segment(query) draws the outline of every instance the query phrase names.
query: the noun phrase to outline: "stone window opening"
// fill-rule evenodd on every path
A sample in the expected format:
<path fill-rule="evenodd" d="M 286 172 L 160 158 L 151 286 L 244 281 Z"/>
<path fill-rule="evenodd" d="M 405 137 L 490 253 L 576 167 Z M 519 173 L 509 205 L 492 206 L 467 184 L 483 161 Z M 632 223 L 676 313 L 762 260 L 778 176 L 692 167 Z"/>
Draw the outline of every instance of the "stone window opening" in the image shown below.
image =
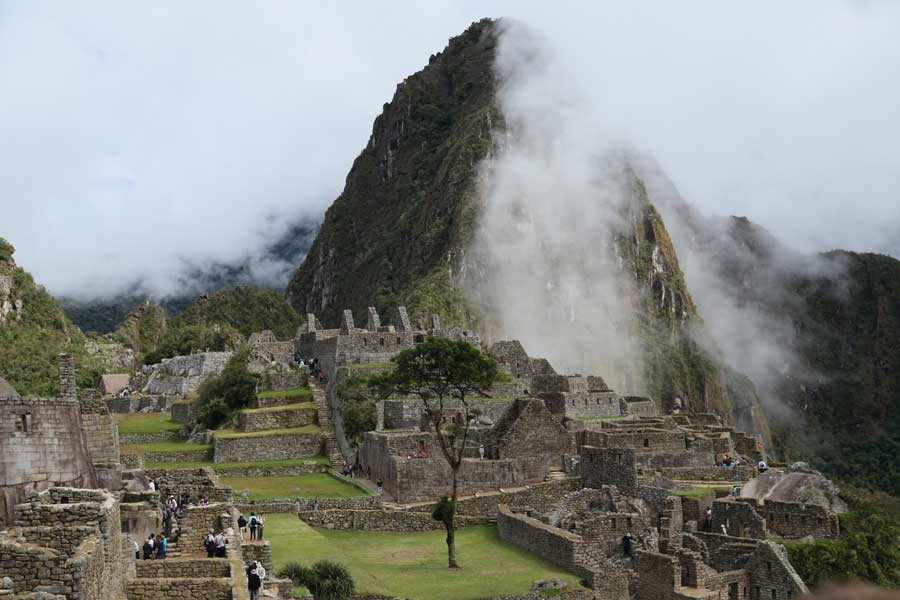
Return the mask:
<path fill-rule="evenodd" d="M 362 339 L 364 347 L 368 345 L 368 339 L 364 337 Z"/>
<path fill-rule="evenodd" d="M 621 453 L 617 453 L 617 460 L 618 464 L 622 464 L 623 460 L 622 454 Z"/>
<path fill-rule="evenodd" d="M 772 600 L 777 600 L 777 591 L 774 587 L 771 591 L 771 596 Z"/>
<path fill-rule="evenodd" d="M 30 427 L 31 416 L 29 412 L 24 414 L 18 415 L 16 417 L 15 431 L 22 433 L 29 433 L 31 428 Z"/>
<path fill-rule="evenodd" d="M 425 336 L 423 335 L 416 335 L 414 339 L 415 343 L 421 343 L 425 341 Z"/>
<path fill-rule="evenodd" d="M 396 340 L 397 345 L 401 345 L 402 343 L 402 339 L 401 337 L 397 337 Z"/>
<path fill-rule="evenodd" d="M 60 499 L 59 503 L 62 504 L 69 504 L 69 500 L 68 496 L 61 496 Z"/>
<path fill-rule="evenodd" d="M 822 517 L 817 517 L 817 525 L 821 526 L 823 524 L 823 520 Z"/>
<path fill-rule="evenodd" d="M 616 518 L 614 517 L 612 518 L 611 519 L 611 528 L 614 529 L 616 528 Z"/>
<path fill-rule="evenodd" d="M 643 445 L 645 448 L 649 447 L 649 438 L 645 438 L 643 441 Z"/>
<path fill-rule="evenodd" d="M 632 518 L 630 517 L 626 517 L 626 524 L 627 528 L 631 529 L 632 527 Z"/>
<path fill-rule="evenodd" d="M 766 562 L 767 572 L 768 576 L 771 576 L 772 574 L 772 563 L 769 561 Z"/>
<path fill-rule="evenodd" d="M 385 339 L 383 338 L 379 338 L 379 342 L 381 346 L 384 346 L 385 344 Z"/>

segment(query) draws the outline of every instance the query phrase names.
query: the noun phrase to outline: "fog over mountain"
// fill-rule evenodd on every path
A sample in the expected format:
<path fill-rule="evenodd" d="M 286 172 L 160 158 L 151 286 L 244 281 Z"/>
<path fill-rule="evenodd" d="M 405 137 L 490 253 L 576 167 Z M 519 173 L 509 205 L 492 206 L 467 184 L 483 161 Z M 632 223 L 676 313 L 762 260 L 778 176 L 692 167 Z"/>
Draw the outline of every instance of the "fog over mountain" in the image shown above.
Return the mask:
<path fill-rule="evenodd" d="M 485 16 L 511 16 L 542 32 L 609 137 L 652 155 L 680 192 L 704 214 L 744 214 L 800 252 L 839 248 L 900 254 L 900 79 L 900 4 L 888 1 L 807 0 L 786 4 L 767 0 L 746 7 L 718 2 L 525 2 L 511 1 L 319 5 L 291 2 L 240 5 L 209 2 L 130 5 L 108 1 L 70 5 L 7 1 L 0 4 L 0 203 L 0 235 L 16 244 L 18 260 L 54 293 L 93 297 L 127 291 L 138 281 L 152 294 L 177 293 L 211 265 L 249 265 L 252 281 L 279 283 L 299 260 L 296 256 L 275 258 L 267 251 L 298 223 L 315 223 L 340 190 L 348 168 L 370 133 L 372 118 L 398 82 L 470 22 Z"/>

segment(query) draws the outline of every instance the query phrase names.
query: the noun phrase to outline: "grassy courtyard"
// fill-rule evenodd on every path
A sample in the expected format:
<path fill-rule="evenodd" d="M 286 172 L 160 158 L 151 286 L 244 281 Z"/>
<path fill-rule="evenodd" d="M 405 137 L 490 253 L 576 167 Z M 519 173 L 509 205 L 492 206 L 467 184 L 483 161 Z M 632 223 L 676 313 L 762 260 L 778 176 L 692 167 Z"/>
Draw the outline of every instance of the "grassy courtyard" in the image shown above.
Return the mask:
<path fill-rule="evenodd" d="M 148 452 L 159 453 L 168 453 L 196 451 L 208 451 L 212 449 L 212 445 L 195 444 L 177 440 L 139 444 L 126 444 L 121 447 L 122 452 L 128 454 L 143 454 Z"/>
<path fill-rule="evenodd" d="M 302 397 L 308 398 L 312 399 L 312 391 L 307 387 L 305 388 L 299 388 L 284 390 L 270 390 L 257 393 L 257 397 L 262 398 Z"/>
<path fill-rule="evenodd" d="M 672 491 L 673 494 L 680 496 L 692 498 L 700 498 L 704 496 L 708 493 L 713 493 L 720 491 L 731 492 L 731 486 L 693 486 L 688 489 L 677 489 Z"/>
<path fill-rule="evenodd" d="M 237 492 L 248 489 L 250 499 L 261 500 L 276 498 L 305 497 L 344 498 L 368 495 L 365 491 L 335 478 L 325 473 L 315 473 L 306 475 L 288 476 L 256 477 L 220 477 L 222 485 L 230 486 Z"/>
<path fill-rule="evenodd" d="M 239 438 L 262 437 L 281 435 L 304 434 L 321 433 L 319 425 L 311 424 L 305 426 L 293 428 L 279 429 L 275 429 L 253 432 L 241 432 L 231 429 L 222 429 L 214 431 L 215 436 L 221 438 Z"/>
<path fill-rule="evenodd" d="M 172 420 L 169 412 L 161 413 L 115 413 L 114 418 L 119 428 L 119 435 L 142 434 L 177 433 L 182 429 L 182 424 Z"/>
<path fill-rule="evenodd" d="M 271 514 L 266 517 L 266 536 L 271 541 L 273 558 L 276 569 L 288 561 L 296 560 L 307 566 L 320 559 L 333 559 L 347 566 L 355 579 L 358 591 L 365 593 L 382 594 L 415 600 L 472 600 L 491 596 L 527 592 L 535 579 L 560 578 L 568 582 L 570 590 L 578 585 L 577 577 L 499 539 L 495 526 L 481 526 L 462 529 L 457 532 L 457 555 L 462 568 L 458 570 L 447 570 L 445 536 L 443 531 L 408 533 L 315 529 L 302 522 L 295 515 Z"/>

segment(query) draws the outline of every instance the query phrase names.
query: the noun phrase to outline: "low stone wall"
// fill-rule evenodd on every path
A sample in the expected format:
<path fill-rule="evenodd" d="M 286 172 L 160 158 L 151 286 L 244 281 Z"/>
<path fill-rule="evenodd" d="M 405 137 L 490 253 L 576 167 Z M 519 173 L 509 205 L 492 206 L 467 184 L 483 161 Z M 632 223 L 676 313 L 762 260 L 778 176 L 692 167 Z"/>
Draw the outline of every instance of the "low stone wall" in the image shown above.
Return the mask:
<path fill-rule="evenodd" d="M 321 454 L 323 442 L 321 434 L 316 433 L 308 434 L 294 434 L 240 437 L 215 437 L 214 448 L 214 462 L 243 462 L 267 460 L 277 460 L 307 458 Z"/>
<path fill-rule="evenodd" d="M 261 411 L 243 411 L 239 413 L 238 429 L 243 432 L 254 432 L 275 429 L 285 429 L 305 426 L 316 423 L 317 415 L 315 406 L 311 404 L 305 408 L 268 409 Z"/>
<path fill-rule="evenodd" d="M 137 579 L 127 582 L 127 600 L 157 600 L 161 599 L 182 600 L 232 600 L 232 589 L 230 579 L 220 578 L 174 578 L 170 579 Z"/>
<path fill-rule="evenodd" d="M 144 452 L 144 462 L 205 462 L 210 460 L 211 452 L 211 448 L 204 448 L 196 450 L 177 452 Z"/>
<path fill-rule="evenodd" d="M 171 560 L 144 560 L 136 561 L 136 572 L 138 578 L 223 578 L 230 577 L 231 571 L 229 562 L 218 559 L 198 559 L 188 560 L 182 559 L 177 561 Z"/>
<path fill-rule="evenodd" d="M 571 492 L 581 488 L 581 478 L 569 478 L 560 480 L 532 484 L 526 487 L 485 492 L 481 492 L 476 496 L 463 497 L 458 500 L 457 507 L 457 514 L 462 515 L 486 517 L 493 520 L 497 518 L 499 504 L 506 504 L 514 511 L 534 510 L 539 513 L 544 514 L 552 512 L 562 497 Z M 429 504 L 411 508 L 410 510 L 430 513 L 433 506 Z"/>
<path fill-rule="evenodd" d="M 301 511 L 298 516 L 311 526 L 329 529 L 346 529 L 374 531 L 417 532 L 424 531 L 441 530 L 445 528 L 442 522 L 434 520 L 430 513 L 399 510 L 321 510 L 315 511 Z M 489 520 L 485 517 L 457 515 L 453 521 L 458 529 L 468 526 L 489 524 Z"/>
<path fill-rule="evenodd" d="M 120 462 L 125 469 L 144 469 L 144 456 L 141 454 L 134 453 L 136 454 L 120 454 Z"/>
<path fill-rule="evenodd" d="M 209 467 L 200 469 L 161 469 L 155 468 L 147 470 L 147 474 L 155 478 L 161 497 L 164 498 L 171 494 L 178 496 L 186 493 L 191 500 L 196 500 L 200 498 L 205 498 L 210 502 L 228 502 L 232 496 L 232 488 L 221 486 L 215 472 Z"/>
<path fill-rule="evenodd" d="M 713 481 L 734 482 L 736 473 L 738 482 L 748 481 L 756 476 L 756 472 L 754 468 L 749 466 L 739 466 L 736 468 L 725 468 L 717 466 L 708 466 L 704 467 L 677 467 L 660 469 L 660 473 L 665 477 L 678 480 L 697 481 Z"/>
<path fill-rule="evenodd" d="M 286 476 L 296 476 L 317 473 L 324 473 L 329 471 L 328 465 L 317 463 L 284 467 L 261 467 L 229 468 L 225 469 L 217 468 L 216 471 L 221 477 L 263 477 Z"/>
<path fill-rule="evenodd" d="M 285 498 L 260 501 L 254 501 L 236 504 L 239 511 L 246 515 L 253 511 L 265 513 L 296 513 L 314 510 L 317 498 Z M 318 498 L 319 510 L 380 510 L 382 506 L 381 496 L 362 496 L 347 498 Z"/>
<path fill-rule="evenodd" d="M 304 387 L 308 384 L 308 369 L 304 367 L 299 369 L 283 373 L 273 373 L 264 375 L 261 384 L 261 388 L 265 390 L 274 390 L 279 391 L 299 388 Z"/>
<path fill-rule="evenodd" d="M 120 434 L 119 438 L 120 444 L 143 444 L 169 441 L 179 439 L 179 434 L 175 432 L 161 432 L 163 433 L 149 434 Z"/>
<path fill-rule="evenodd" d="M 105 399 L 109 412 L 123 414 L 137 412 L 140 402 L 139 398 L 135 396 L 126 396 L 124 397 L 117 397 Z"/>
<path fill-rule="evenodd" d="M 275 575 L 272 559 L 271 546 L 269 541 L 264 541 L 260 543 L 252 542 L 245 540 L 240 546 L 243 560 L 245 564 L 249 565 L 255 561 L 257 561 L 261 564 L 268 574 Z"/>
<path fill-rule="evenodd" d="M 756 510 L 766 521 L 767 530 L 787 539 L 796 539 L 811 535 L 818 538 L 834 538 L 840 535 L 840 523 L 839 516 L 818 505 L 766 500 L 764 504 L 756 506 Z"/>

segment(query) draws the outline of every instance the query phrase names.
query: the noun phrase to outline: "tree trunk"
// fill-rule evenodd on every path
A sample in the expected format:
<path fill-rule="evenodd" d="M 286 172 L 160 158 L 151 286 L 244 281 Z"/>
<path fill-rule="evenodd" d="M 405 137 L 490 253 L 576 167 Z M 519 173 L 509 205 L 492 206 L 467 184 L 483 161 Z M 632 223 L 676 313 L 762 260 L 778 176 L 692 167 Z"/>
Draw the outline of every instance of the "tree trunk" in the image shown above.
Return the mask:
<path fill-rule="evenodd" d="M 446 541 L 448 549 L 448 568 L 459 568 L 456 558 L 455 543 L 455 525 L 454 523 L 458 491 L 457 488 L 457 475 L 458 469 L 452 469 L 452 491 L 450 512 L 449 517 L 445 522 L 447 533 Z"/>

